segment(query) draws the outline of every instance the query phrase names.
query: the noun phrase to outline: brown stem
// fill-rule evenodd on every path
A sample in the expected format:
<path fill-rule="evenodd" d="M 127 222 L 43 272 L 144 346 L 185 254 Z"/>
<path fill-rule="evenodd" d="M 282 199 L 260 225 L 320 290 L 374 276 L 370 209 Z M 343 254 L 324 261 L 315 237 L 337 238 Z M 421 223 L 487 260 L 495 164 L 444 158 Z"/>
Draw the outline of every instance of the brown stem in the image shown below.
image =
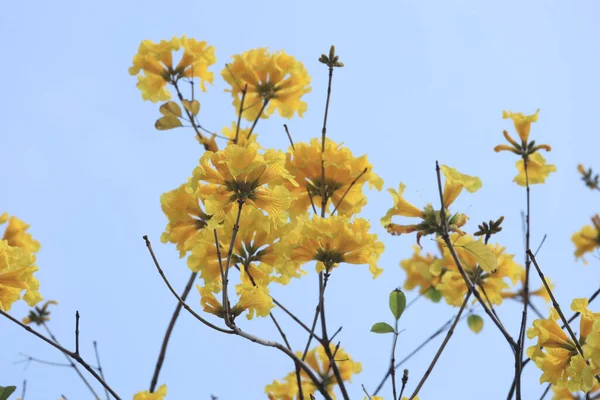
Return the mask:
<path fill-rule="evenodd" d="M 260 110 L 249 131 L 247 135 L 247 139 L 251 139 L 250 138 L 257 123 L 264 111 L 269 102 L 269 99 L 265 100 L 264 100 L 263 104 Z"/>
<path fill-rule="evenodd" d="M 101 366 L 99 354 L 98 350 L 97 343 L 96 341 L 93 341 L 93 343 L 96 359 L 99 372 L 100 375 L 103 380 L 106 380 L 104 376 L 102 367 Z M 104 390 L 105 388 L 106 399 L 108 400 L 110 399 L 108 391 L 105 387 Z"/>
<path fill-rule="evenodd" d="M 24 324 L 7 313 L 1 310 L 0 311 L 0 315 L 4 316 L 21 327 L 44 341 L 57 349 L 67 356 L 70 357 L 69 360 L 73 359 L 81 365 L 101 384 L 111 393 L 116 400 L 120 400 L 120 398 L 108 385 L 94 370 L 91 366 L 84 361 L 79 355 L 66 349 L 61 346 L 55 341 L 49 339 L 43 335 L 34 330 L 29 326 Z"/>
<path fill-rule="evenodd" d="M 203 145 L 204 141 L 204 138 L 200 132 L 194 121 L 193 115 L 192 115 L 188 109 L 184 106 L 183 108 L 186 113 L 193 128 L 195 132 L 198 137 L 198 139 Z M 172 82 L 172 83 L 176 91 L 178 97 L 183 106 L 183 103 L 184 99 L 176 81 Z"/>
<path fill-rule="evenodd" d="M 347 194 L 360 178 L 367 172 L 368 168 L 365 168 L 351 183 L 343 194 L 339 201 L 332 212 L 331 215 L 335 214 L 336 211 L 344 199 Z"/>
<path fill-rule="evenodd" d="M 242 91 L 242 95 L 238 114 L 238 118 L 236 128 L 236 132 L 234 142 L 234 144 L 237 144 L 238 142 L 240 126 L 243 111 L 243 107 L 247 91 L 248 86 L 246 83 Z"/>
<path fill-rule="evenodd" d="M 291 351 L 292 349 L 286 335 L 279 324 L 272 312 L 269 315 L 276 327 L 288 349 Z M 303 392 L 301 379 L 300 368 L 298 364 L 294 363 L 297 383 L 298 389 L 299 400 L 304 400 L 304 396 Z"/>
<path fill-rule="evenodd" d="M 152 394 L 155 391 L 158 379 L 165 357 L 169 341 L 176 322 L 180 314 L 182 307 L 182 303 L 178 302 L 165 333 L 151 382 L 149 390 Z M 197 272 L 192 272 L 183 292 L 180 299 L 185 302 L 190 292 L 194 282 L 197 276 Z"/>
<path fill-rule="evenodd" d="M 296 322 L 306 331 L 311 334 L 311 329 L 297 317 L 297 316 L 290 312 L 290 311 L 274 298 L 272 297 L 273 302 L 287 314 Z M 317 341 L 322 344 L 323 343 L 322 339 L 313 332 L 312 335 Z"/>

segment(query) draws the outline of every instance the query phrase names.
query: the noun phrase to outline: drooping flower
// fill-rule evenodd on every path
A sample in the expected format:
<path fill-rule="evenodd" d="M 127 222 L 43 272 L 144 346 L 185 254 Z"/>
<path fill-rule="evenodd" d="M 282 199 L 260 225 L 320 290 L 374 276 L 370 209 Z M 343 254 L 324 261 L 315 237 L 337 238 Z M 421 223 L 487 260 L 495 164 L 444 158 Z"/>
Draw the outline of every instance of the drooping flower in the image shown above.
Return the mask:
<path fill-rule="evenodd" d="M 551 172 L 556 172 L 556 166 L 552 164 L 546 164 L 545 158 L 538 152 L 528 156 L 527 167 L 527 176 L 525 172 L 525 163 L 523 159 L 521 159 L 516 162 L 516 166 L 519 174 L 512 180 L 521 186 L 526 186 L 527 182 L 530 184 L 543 184 Z"/>
<path fill-rule="evenodd" d="M 258 48 L 233 56 L 233 62 L 226 65 L 221 74 L 225 81 L 230 84 L 232 88 L 225 90 L 231 93 L 234 99 L 233 104 L 238 111 L 242 96 L 242 92 L 247 84 L 247 91 L 245 96 L 243 117 L 252 121 L 260 117 L 265 118 L 272 115 L 276 108 L 281 117 L 290 118 L 297 112 L 300 117 L 307 110 L 307 104 L 300 98 L 311 91 L 310 84 L 311 79 L 304 65 L 293 57 L 288 55 L 283 51 L 271 53 L 265 48 Z"/>
<path fill-rule="evenodd" d="M 12 304 L 22 298 L 32 307 L 41 301 L 42 297 L 39 293 L 39 283 L 33 274 L 39 269 L 35 264 L 36 257 L 31 253 L 26 251 L 19 247 L 9 245 L 7 240 L 0 240 L 0 310 L 7 311 L 11 309 Z"/>
<path fill-rule="evenodd" d="M 189 181 L 187 190 L 193 193 L 201 182 L 216 185 L 214 192 L 205 201 L 206 213 L 213 216 L 208 222 L 209 229 L 213 229 L 225 219 L 225 215 L 230 211 L 234 203 L 243 204 L 260 209 L 267 213 L 276 226 L 280 226 L 286 223 L 288 219 L 287 209 L 292 200 L 289 191 L 282 185 L 286 180 L 295 184 L 295 180 L 285 168 L 285 155 L 282 151 L 268 150 L 263 154 L 258 154 L 258 144 L 252 143 L 245 147 L 231 144 L 224 149 L 215 153 L 208 151 L 203 154 L 200 160 L 200 165 L 194 169 L 193 176 Z"/>
<path fill-rule="evenodd" d="M 183 77 L 199 77 L 201 90 L 206 91 L 205 82 L 213 82 L 213 73 L 208 71 L 208 67 L 216 62 L 215 49 L 204 41 L 197 41 L 184 35 L 180 38 L 175 37 L 169 41 L 163 40 L 158 43 L 148 40 L 142 41 L 137 53 L 133 59 L 133 65 L 129 69 L 129 73 L 138 77 L 137 87 L 141 90 L 143 99 L 155 102 L 169 100 L 172 96 L 166 87 L 167 83 L 175 83 Z M 184 52 L 177 66 L 173 68 L 173 52 L 183 48 Z"/>
<path fill-rule="evenodd" d="M 162 400 L 166 397 L 167 393 L 167 388 L 165 384 L 162 384 L 156 391 L 152 393 L 149 391 L 141 391 L 134 395 L 133 400 Z"/>
<path fill-rule="evenodd" d="M 335 399 L 334 389 L 338 383 L 325 350 L 321 345 L 309 351 L 306 357 L 306 362 L 319 378 L 323 381 L 325 388 L 330 395 Z M 290 400 L 297 399 L 298 387 L 295 373 L 290 373 L 280 382 L 276 380 L 265 387 L 265 391 L 271 400 Z M 330 344 L 330 352 L 336 354 L 335 359 L 342 381 L 346 382 L 350 382 L 353 375 L 360 373 L 362 369 L 361 364 L 352 360 L 343 348 L 338 348 L 336 353 L 335 345 Z M 301 371 L 301 384 L 305 398 L 317 391 L 317 387 L 307 375 L 304 371 Z M 302 354 L 298 352 L 297 355 L 302 358 Z"/>
<path fill-rule="evenodd" d="M 584 254 L 593 252 L 596 248 L 600 247 L 600 215 L 596 214 L 592 219 L 592 225 L 585 225 L 580 231 L 575 233 L 571 238 L 571 239 L 575 246 L 575 255 L 577 259 L 581 258 L 586 265 L 587 261 L 583 258 Z"/>
<path fill-rule="evenodd" d="M 350 221 L 345 217 L 335 215 L 327 218 L 322 218 L 316 215 L 311 218 L 305 217 L 298 217 L 299 228 L 295 235 L 290 234 L 285 237 L 284 241 L 291 243 L 290 259 L 302 264 L 311 261 L 317 261 L 317 273 L 325 270 L 330 271 L 341 263 L 358 264 L 367 264 L 375 279 L 383 270 L 377 266 L 377 262 L 384 249 L 384 244 L 377 239 L 377 235 L 369 233 L 370 224 L 366 219 L 356 218 Z"/>
<path fill-rule="evenodd" d="M 372 167 L 366 155 L 355 157 L 349 149 L 327 138 L 325 144 L 325 151 L 323 156 L 321 140 L 315 138 L 309 143 L 297 143 L 287 152 L 286 169 L 295 177 L 300 185 L 296 186 L 286 182 L 286 186 L 295 197 L 290 207 L 291 216 L 304 215 L 313 203 L 315 209 L 321 209 L 324 193 L 326 200 L 326 210 L 331 214 L 334 208 L 339 215 L 350 216 L 359 212 L 367 201 L 362 189 L 365 183 L 369 183 L 369 188 L 382 189 L 383 180 L 372 172 Z M 322 156 L 324 161 L 324 174 L 325 179 L 323 183 Z"/>

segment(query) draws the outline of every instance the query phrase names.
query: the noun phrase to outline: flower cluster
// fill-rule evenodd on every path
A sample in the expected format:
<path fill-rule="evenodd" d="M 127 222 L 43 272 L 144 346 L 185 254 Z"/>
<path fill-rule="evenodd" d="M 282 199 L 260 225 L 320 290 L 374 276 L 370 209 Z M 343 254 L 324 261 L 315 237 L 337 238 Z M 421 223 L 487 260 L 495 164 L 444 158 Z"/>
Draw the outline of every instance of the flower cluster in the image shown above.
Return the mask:
<path fill-rule="evenodd" d="M 9 311 L 12 305 L 21 298 L 27 302 L 29 306 L 34 306 L 42 300 L 39 290 L 39 283 L 34 274 L 37 270 L 35 253 L 39 252 L 40 244 L 27 231 L 30 226 L 16 217 L 9 217 L 7 213 L 2 213 L 0 217 L 0 225 L 7 223 L 2 240 L 0 240 L 0 310 Z"/>

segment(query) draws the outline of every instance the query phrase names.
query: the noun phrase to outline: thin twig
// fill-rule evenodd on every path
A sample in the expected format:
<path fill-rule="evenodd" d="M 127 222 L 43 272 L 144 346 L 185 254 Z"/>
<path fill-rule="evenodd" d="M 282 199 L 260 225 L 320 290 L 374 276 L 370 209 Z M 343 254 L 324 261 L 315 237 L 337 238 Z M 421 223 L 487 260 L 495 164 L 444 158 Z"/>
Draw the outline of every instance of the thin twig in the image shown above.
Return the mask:
<path fill-rule="evenodd" d="M 545 398 L 549 391 L 552 385 L 549 382 L 546 387 L 539 400 L 543 400 Z"/>
<path fill-rule="evenodd" d="M 99 353 L 96 340 L 95 342 L 94 340 L 93 343 L 95 354 L 99 372 L 103 380 L 106 380 L 104 376 L 100 361 Z M 109 396 L 108 390 L 105 388 L 104 387 L 107 400 L 109 400 L 110 397 Z"/>
<path fill-rule="evenodd" d="M 79 322 L 80 316 L 78 311 L 76 311 L 76 319 L 75 338 L 75 354 L 79 354 Z"/>
<path fill-rule="evenodd" d="M 394 336 L 392 350 L 391 355 L 390 368 L 392 383 L 393 400 L 397 398 L 396 384 L 395 375 L 395 352 L 399 333 L 398 332 L 398 320 L 396 320 L 395 323 Z"/>
<path fill-rule="evenodd" d="M 24 324 L 7 313 L 1 310 L 0 311 L 0 315 L 4 316 L 21 327 L 44 341 L 57 349 L 67 356 L 75 360 L 81 365 L 101 384 L 111 393 L 116 400 L 120 400 L 120 398 L 108 385 L 94 370 L 91 366 L 84 361 L 80 356 L 64 348 L 54 341 L 49 339 L 43 335 L 34 330 L 29 326 Z"/>
<path fill-rule="evenodd" d="M 279 324 L 272 312 L 270 312 L 269 315 L 285 343 L 287 347 L 291 352 L 292 348 L 288 340 L 286 335 Z M 303 392 L 301 379 L 300 368 L 298 364 L 294 363 L 297 383 L 299 400 L 304 400 L 304 396 Z"/>
<path fill-rule="evenodd" d="M 297 316 L 290 312 L 290 311 L 274 298 L 272 297 L 273 302 L 287 314 L 305 330 L 309 333 L 311 333 L 311 329 L 298 318 Z M 312 336 L 318 341 L 322 344 L 322 340 L 313 330 Z"/>
<path fill-rule="evenodd" d="M 19 400 L 25 400 L 26 389 L 27 381 L 28 380 L 24 380 L 23 382 L 23 386 L 22 390 L 21 399 Z"/>
<path fill-rule="evenodd" d="M 331 214 L 332 215 L 334 215 L 336 211 L 348 193 L 351 189 L 362 176 L 367 172 L 368 168 L 365 167 L 363 171 L 352 181 L 346 190 L 341 197 L 337 204 L 334 208 Z"/>
<path fill-rule="evenodd" d="M 193 115 L 191 113 L 184 105 L 184 109 L 195 132 L 198 137 L 199 142 L 204 145 L 204 138 L 202 134 L 200 132 L 194 121 Z M 172 83 L 176 91 L 178 97 L 181 103 L 183 104 L 184 100 L 183 96 L 178 86 L 176 81 Z"/>
<path fill-rule="evenodd" d="M 69 363 L 62 363 L 50 361 L 48 361 L 30 356 L 24 353 L 18 353 L 21 355 L 26 358 L 25 359 L 13 362 L 13 366 L 15 364 L 28 363 L 32 361 L 35 362 L 52 366 L 61 367 L 67 367 L 72 368 L 72 365 Z"/>
<path fill-rule="evenodd" d="M 238 142 L 240 126 L 243 111 L 243 107 L 247 91 L 248 86 L 246 83 L 242 91 L 242 95 L 238 114 L 238 118 L 237 123 L 234 144 L 237 144 Z"/>
<path fill-rule="evenodd" d="M 152 247 L 147 235 L 144 235 L 143 238 L 149 251 L 152 258 L 157 269 L 163 280 L 171 292 L 176 298 L 182 306 L 184 308 L 193 316 L 201 322 L 207 326 L 220 332 L 229 334 L 233 334 L 233 331 L 221 328 L 213 324 L 206 320 L 195 312 L 177 293 L 172 286 L 166 277 L 162 269 L 159 264 L 157 259 L 152 249 Z"/>
<path fill-rule="evenodd" d="M 283 124 L 284 127 L 289 140 L 292 148 L 294 151 L 295 149 L 294 143 L 288 128 L 287 124 Z"/>
<path fill-rule="evenodd" d="M 157 385 L 159 375 L 163 365 L 169 341 L 176 322 L 180 314 L 182 307 L 182 302 L 177 302 L 177 304 L 168 326 L 164 336 L 158 357 L 149 388 L 150 393 L 154 393 Z M 197 276 L 197 272 L 192 272 L 181 296 L 181 299 L 184 303 L 193 286 L 193 284 Z"/>
<path fill-rule="evenodd" d="M 518 346 L 515 357 L 516 392 L 516 399 L 521 400 L 521 388 L 522 362 L 525 340 L 525 333 L 527 322 L 527 314 L 529 302 L 529 275 L 531 263 L 528 253 L 530 246 L 530 232 L 531 228 L 530 219 L 530 189 L 528 171 L 528 156 L 526 155 L 523 157 L 526 182 L 526 209 L 527 207 L 525 222 L 526 231 L 525 234 L 526 266 L 525 271 L 525 278 L 523 288 L 523 307 L 522 316 L 518 341 Z"/>
<path fill-rule="evenodd" d="M 258 121 L 262 115 L 269 102 L 269 99 L 263 101 L 263 104 L 247 135 L 247 139 L 251 139 L 250 138 Z"/>
<path fill-rule="evenodd" d="M 96 393 L 94 389 L 86 378 L 69 356 L 65 352 L 64 354 L 67 360 L 71 365 L 71 366 L 76 372 L 80 378 L 88 388 L 95 398 L 100 397 Z M 60 345 L 57 338 L 53 334 L 46 323 L 43 321 L 42 325 L 46 330 L 51 339 L 57 344 Z M 72 353 L 77 357 L 81 358 L 78 353 Z"/>

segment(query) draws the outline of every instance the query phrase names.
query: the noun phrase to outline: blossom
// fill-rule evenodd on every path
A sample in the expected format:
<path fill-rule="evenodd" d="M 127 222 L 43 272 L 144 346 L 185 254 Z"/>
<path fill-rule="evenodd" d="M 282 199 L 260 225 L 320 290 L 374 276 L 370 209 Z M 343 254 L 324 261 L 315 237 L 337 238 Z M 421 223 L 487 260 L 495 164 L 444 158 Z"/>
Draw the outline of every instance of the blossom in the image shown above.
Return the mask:
<path fill-rule="evenodd" d="M 426 293 L 431 288 L 435 288 L 440 281 L 440 276 L 431 273 L 430 269 L 433 264 L 442 261 L 438 258 L 428 253 L 424 256 L 420 254 L 421 250 L 419 246 L 414 245 L 413 248 L 414 253 L 411 258 L 400 261 L 401 268 L 406 272 L 407 277 L 404 285 L 404 289 L 409 290 L 419 287 L 419 293 Z"/>
<path fill-rule="evenodd" d="M 533 322 L 533 327 L 527 330 L 527 336 L 531 339 L 538 337 L 537 343 L 527 350 L 528 355 L 543 372 L 539 382 L 548 382 L 560 387 L 567 387 L 572 393 L 580 390 L 587 392 L 592 388 L 594 381 L 594 376 L 598 371 L 594 370 L 596 363 L 600 358 L 594 358 L 600 345 L 598 338 L 600 330 L 600 313 L 593 313 L 587 309 L 588 299 L 574 299 L 571 305 L 572 310 L 581 314 L 579 331 L 580 335 L 578 342 L 583 343 L 583 353 L 586 358 L 579 354 L 576 344 L 563 330 L 558 324 L 559 314 L 553 307 L 550 311 L 549 319 L 538 319 Z M 590 365 L 587 358 L 591 358 L 594 364 Z"/>
<path fill-rule="evenodd" d="M 439 211 L 435 210 L 431 204 L 427 205 L 421 210 L 414 206 L 403 198 L 402 195 L 406 186 L 401 182 L 398 191 L 391 189 L 387 189 L 394 199 L 394 206 L 388 210 L 385 216 L 381 218 L 381 223 L 391 235 L 399 235 L 417 231 L 417 242 L 419 245 L 420 237 L 435 233 L 440 235 L 443 230 L 440 220 L 441 215 Z M 465 214 L 457 213 L 453 215 L 446 209 L 455 201 L 463 188 L 472 193 L 480 189 L 482 184 L 479 178 L 460 173 L 456 169 L 445 166 L 441 167 L 442 172 L 446 178 L 442 198 L 449 232 L 454 232 L 463 233 L 460 229 L 466 222 L 468 218 Z M 391 218 L 396 215 L 421 219 L 417 223 L 406 225 L 400 225 L 391 222 Z"/>
<path fill-rule="evenodd" d="M 258 48 L 233 56 L 233 62 L 226 65 L 221 74 L 225 81 L 230 84 L 232 88 L 225 90 L 231 93 L 234 99 L 233 104 L 238 111 L 242 96 L 242 92 L 247 84 L 247 89 L 244 101 L 244 108 L 243 117 L 249 120 L 255 120 L 259 117 L 265 118 L 272 115 L 276 108 L 281 116 L 290 119 L 296 112 L 300 117 L 307 110 L 307 104 L 300 100 L 303 95 L 311 91 L 310 84 L 311 79 L 304 65 L 293 57 L 288 55 L 283 51 L 272 53 L 268 52 L 266 48 Z"/>
<path fill-rule="evenodd" d="M 240 128 L 238 131 L 236 122 L 232 122 L 231 127 L 224 127 L 221 132 L 223 136 L 229 139 L 229 143 L 236 144 L 243 147 L 247 147 L 251 143 L 256 143 L 258 134 L 253 131 L 249 138 L 248 135 L 250 132 L 250 128 Z M 237 143 L 234 142 L 236 138 L 237 133 Z"/>
<path fill-rule="evenodd" d="M 34 253 L 38 252 L 40 249 L 40 243 L 33 239 L 32 235 L 26 232 L 31 226 L 14 216 L 8 217 L 8 213 L 3 213 L 0 217 L 0 225 L 8 221 L 3 237 L 7 242 L 9 246 L 19 247 L 27 252 Z"/>
<path fill-rule="evenodd" d="M 308 365 L 323 382 L 326 390 L 335 399 L 334 389 L 337 384 L 337 380 L 330 365 L 329 357 L 322 345 L 311 350 L 307 353 L 305 361 Z M 295 399 L 298 391 L 298 387 L 295 373 L 292 372 L 285 377 L 281 383 L 277 380 L 265 387 L 265 391 L 271 400 L 291 400 Z M 343 348 L 338 348 L 336 353 L 335 345 L 330 344 L 330 352 L 336 354 L 335 359 L 342 381 L 346 382 L 350 382 L 353 375 L 361 372 L 362 368 L 361 364 L 352 360 L 349 355 Z M 301 384 L 305 398 L 317 391 L 317 387 L 308 376 L 302 369 L 301 374 Z M 298 357 L 302 357 L 302 353 L 297 352 Z"/>
<path fill-rule="evenodd" d="M 511 111 L 503 111 L 503 119 L 512 119 L 516 130 L 519 136 L 524 144 L 528 142 L 531 124 L 533 122 L 537 122 L 540 109 L 538 109 L 534 114 L 530 115 L 525 115 L 521 113 L 514 113 Z"/>
<path fill-rule="evenodd" d="M 513 181 L 522 186 L 526 186 L 527 182 L 530 184 L 540 184 L 545 183 L 545 179 L 549 176 L 550 172 L 556 172 L 556 166 L 552 164 L 546 164 L 546 160 L 540 153 L 536 152 L 528 157 L 527 166 L 527 176 L 525 172 L 525 163 L 523 159 L 517 161 L 516 165 L 519 172 Z"/>
<path fill-rule="evenodd" d="M 208 71 L 208 67 L 216 62 L 214 47 L 210 46 L 204 41 L 197 41 L 184 35 L 180 38 L 175 37 L 168 41 L 164 39 L 158 43 L 148 40 L 142 41 L 136 54 L 133 59 L 133 64 L 129 69 L 130 75 L 137 75 L 138 79 L 137 87 L 142 93 L 143 99 L 154 102 L 167 100 L 172 97 L 166 86 L 168 82 L 176 84 L 178 80 L 184 77 L 199 77 L 201 90 L 206 91 L 205 82 L 213 82 L 213 73 Z M 184 52 L 177 66 L 173 68 L 173 52 L 181 49 L 182 47 Z"/>
<path fill-rule="evenodd" d="M 184 184 L 169 192 L 162 194 L 160 200 L 162 209 L 169 221 L 161 238 L 162 243 L 170 242 L 175 243 L 180 253 L 180 257 L 184 257 L 185 253 L 191 250 L 193 243 L 200 231 L 207 226 L 210 218 L 202 209 L 200 205 L 215 189 L 215 185 L 199 185 L 193 193 L 190 193 L 186 190 L 187 184 Z"/>
<path fill-rule="evenodd" d="M 230 211 L 233 203 L 244 204 L 264 210 L 275 224 L 280 226 L 286 223 L 288 218 L 287 209 L 292 199 L 288 190 L 282 184 L 285 180 L 295 184 L 294 178 L 285 168 L 285 155 L 282 151 L 268 150 L 263 154 L 258 154 L 258 144 L 252 143 L 247 147 L 231 144 L 224 149 L 217 152 L 206 151 L 201 157 L 199 166 L 194 169 L 193 175 L 188 184 L 188 192 L 193 193 L 201 182 L 216 185 L 214 191 L 205 201 L 206 213 L 213 216 L 208 222 L 209 229 L 213 229 L 225 219 L 225 215 Z"/>
<path fill-rule="evenodd" d="M 598 247 L 600 247 L 600 215 L 596 214 L 592 219 L 592 225 L 586 225 L 578 232 L 572 235 L 571 239 L 575 246 L 575 255 L 577 259 L 581 257 L 586 265 L 587 261 L 582 257 L 586 253 L 591 252 Z"/>
<path fill-rule="evenodd" d="M 33 306 L 42 300 L 42 298 L 39 293 L 39 283 L 33 274 L 39 269 L 35 264 L 35 256 L 19 247 L 9 245 L 7 240 L 0 240 L 0 310 L 9 311 L 13 303 L 21 299 L 22 292 L 25 292 L 22 298 L 27 302 L 29 306 Z"/>
<path fill-rule="evenodd" d="M 148 391 L 141 391 L 134 395 L 133 400 L 162 400 L 166 397 L 167 393 L 167 389 L 166 385 L 162 384 L 155 392 L 151 393 Z"/>
<path fill-rule="evenodd" d="M 288 182 L 285 185 L 295 197 L 290 207 L 290 215 L 295 216 L 305 214 L 312 203 L 316 209 L 320 209 L 323 201 L 322 195 L 325 194 L 326 208 L 330 215 L 335 209 L 339 215 L 350 216 L 359 212 L 366 205 L 367 200 L 362 190 L 365 183 L 369 183 L 369 188 L 376 188 L 381 191 L 383 184 L 383 180 L 373 172 L 373 168 L 366 155 L 355 157 L 349 149 L 327 138 L 325 142 L 325 153 L 322 152 L 322 142 L 315 137 L 310 143 L 297 143 L 287 151 L 286 167 L 299 183 L 298 187 Z"/>
<path fill-rule="evenodd" d="M 239 296 L 240 296 L 238 302 L 233 306 L 231 311 L 234 317 L 241 315 L 244 311 L 248 311 L 247 319 L 253 319 L 255 312 L 257 316 L 264 317 L 270 315 L 270 310 L 274 307 L 273 300 L 269 294 L 269 289 L 263 286 L 255 285 L 248 279 L 243 283 L 236 286 L 236 290 Z"/>
<path fill-rule="evenodd" d="M 311 218 L 305 217 L 298 217 L 299 228 L 295 235 L 288 235 L 283 240 L 292 242 L 290 259 L 301 263 L 305 263 L 313 260 L 317 261 L 317 272 L 325 270 L 328 272 L 341 263 L 358 264 L 368 264 L 370 271 L 375 279 L 383 270 L 377 266 L 377 262 L 384 249 L 384 244 L 377 239 L 377 235 L 369 233 L 370 224 L 366 219 L 356 218 L 350 221 L 345 217 L 335 215 L 327 218 L 322 218 L 316 215 Z"/>

